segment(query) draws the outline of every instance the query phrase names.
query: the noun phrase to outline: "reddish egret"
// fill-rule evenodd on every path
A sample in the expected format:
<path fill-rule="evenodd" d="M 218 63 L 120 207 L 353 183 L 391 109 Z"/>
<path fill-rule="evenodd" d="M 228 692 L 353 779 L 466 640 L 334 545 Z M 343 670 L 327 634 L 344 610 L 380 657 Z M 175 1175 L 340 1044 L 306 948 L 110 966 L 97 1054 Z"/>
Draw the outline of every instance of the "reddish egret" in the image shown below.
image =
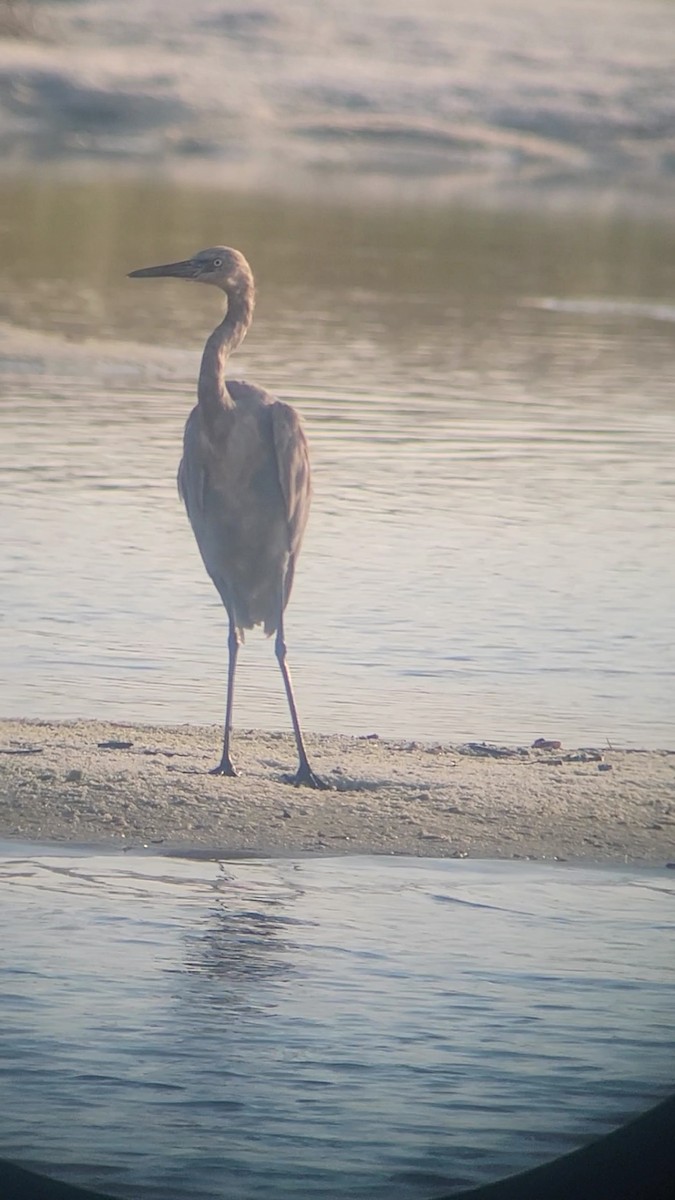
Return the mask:
<path fill-rule="evenodd" d="M 255 298 L 254 278 L 248 262 L 238 250 L 219 246 L 199 252 L 185 261 L 131 271 L 130 278 L 178 278 L 220 287 L 228 299 L 225 317 L 206 340 L 198 381 L 198 402 L 186 422 L 182 460 L 179 467 L 178 484 L 206 570 L 217 588 L 229 618 L 229 661 L 222 759 L 212 774 L 236 776 L 230 753 L 234 684 L 238 650 L 246 631 L 261 623 L 267 636 L 276 633 L 275 652 L 281 670 L 300 762 L 292 782 L 316 788 L 327 786 L 311 769 L 305 749 L 287 661 L 283 616 L 291 591 L 295 567 L 310 509 L 311 489 L 308 447 L 299 418 L 292 407 L 251 384 L 223 378 L 228 356 L 239 347 L 251 323 Z"/>

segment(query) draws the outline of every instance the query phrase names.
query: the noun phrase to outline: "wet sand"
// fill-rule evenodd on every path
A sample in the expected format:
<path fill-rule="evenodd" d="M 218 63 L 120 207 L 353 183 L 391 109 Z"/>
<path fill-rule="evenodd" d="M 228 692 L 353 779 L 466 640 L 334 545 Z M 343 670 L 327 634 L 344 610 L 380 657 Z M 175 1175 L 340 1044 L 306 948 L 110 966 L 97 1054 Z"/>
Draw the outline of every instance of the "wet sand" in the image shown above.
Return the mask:
<path fill-rule="evenodd" d="M 626 862 L 664 865 L 675 860 L 675 751 L 648 750 L 489 747 L 483 744 L 447 745 L 385 740 L 368 733 L 361 737 L 310 735 L 307 740 L 312 763 L 331 788 L 321 792 L 290 786 L 285 777 L 296 768 L 291 734 L 236 730 L 233 751 L 242 776 L 234 780 L 211 776 L 208 771 L 217 759 L 221 735 L 217 727 L 152 727 L 93 721 L 53 722 L 0 720 L 0 837 L 71 843 L 207 851 L 227 854 L 374 853 L 445 857 L 537 858 L 582 862 Z"/>

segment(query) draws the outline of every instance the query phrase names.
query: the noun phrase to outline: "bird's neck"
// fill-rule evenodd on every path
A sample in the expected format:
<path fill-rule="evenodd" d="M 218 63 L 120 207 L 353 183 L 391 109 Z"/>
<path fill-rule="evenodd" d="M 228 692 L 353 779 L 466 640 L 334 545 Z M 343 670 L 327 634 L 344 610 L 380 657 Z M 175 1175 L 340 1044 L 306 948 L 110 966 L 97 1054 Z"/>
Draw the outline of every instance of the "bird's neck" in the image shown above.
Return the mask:
<path fill-rule="evenodd" d="M 254 305 L 254 291 L 252 284 L 228 292 L 228 305 L 225 317 L 207 339 L 202 358 L 198 384 L 198 400 L 207 412 L 234 406 L 225 384 L 225 370 L 228 359 L 243 341 L 252 321 Z"/>

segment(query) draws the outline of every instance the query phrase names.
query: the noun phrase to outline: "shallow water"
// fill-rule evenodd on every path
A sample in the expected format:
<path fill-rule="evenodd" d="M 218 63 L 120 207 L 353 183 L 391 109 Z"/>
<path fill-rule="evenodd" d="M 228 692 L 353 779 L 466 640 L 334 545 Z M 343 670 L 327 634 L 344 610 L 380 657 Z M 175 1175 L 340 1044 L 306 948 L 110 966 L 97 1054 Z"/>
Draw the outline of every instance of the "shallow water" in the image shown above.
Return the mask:
<path fill-rule="evenodd" d="M 422 1198 L 505 1175 L 562 1154 L 655 1103 L 672 1086 L 673 882 L 662 872 L 496 863 L 370 859 L 216 862 L 14 846 L 3 846 L 0 867 L 3 942 L 0 961 L 0 1044 L 3 1062 L 1 1155 L 122 1197 L 278 1197 Z"/>
<path fill-rule="evenodd" d="M 174 487 L 183 423 L 193 400 L 200 345 L 221 308 L 215 294 L 176 283 L 127 281 L 126 270 L 224 239 L 244 247 L 257 270 L 260 300 L 254 329 L 231 369 L 295 402 L 304 416 L 313 451 L 316 496 L 287 622 L 290 653 L 307 728 L 420 737 L 531 740 L 542 733 L 574 744 L 606 741 L 658 747 L 672 742 L 675 659 L 671 598 L 675 591 L 672 379 L 675 366 L 674 236 L 669 225 L 609 214 L 483 212 L 462 208 L 366 208 L 234 198 L 218 192 L 136 183 L 69 184 L 44 175 L 5 187 L 0 210 L 3 302 L 0 331 L 3 541 L 0 549 L 2 714 L 42 717 L 91 715 L 124 720 L 221 721 L 226 651 L 225 617 L 202 567 Z M 241 659 L 235 718 L 240 727 L 280 727 L 287 722 L 271 646 L 254 632 Z"/>

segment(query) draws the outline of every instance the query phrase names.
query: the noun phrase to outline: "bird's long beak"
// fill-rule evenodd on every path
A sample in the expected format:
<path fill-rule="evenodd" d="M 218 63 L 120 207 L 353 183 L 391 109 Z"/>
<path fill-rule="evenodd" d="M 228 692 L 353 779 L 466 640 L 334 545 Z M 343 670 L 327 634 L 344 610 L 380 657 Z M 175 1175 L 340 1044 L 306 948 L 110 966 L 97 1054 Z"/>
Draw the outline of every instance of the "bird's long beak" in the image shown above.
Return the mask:
<path fill-rule="evenodd" d="M 186 279 L 193 279 L 197 270 L 192 260 L 185 260 L 185 261 L 143 268 L 135 270 L 129 273 L 128 277 L 133 278 L 166 277 L 172 277 Z"/>

